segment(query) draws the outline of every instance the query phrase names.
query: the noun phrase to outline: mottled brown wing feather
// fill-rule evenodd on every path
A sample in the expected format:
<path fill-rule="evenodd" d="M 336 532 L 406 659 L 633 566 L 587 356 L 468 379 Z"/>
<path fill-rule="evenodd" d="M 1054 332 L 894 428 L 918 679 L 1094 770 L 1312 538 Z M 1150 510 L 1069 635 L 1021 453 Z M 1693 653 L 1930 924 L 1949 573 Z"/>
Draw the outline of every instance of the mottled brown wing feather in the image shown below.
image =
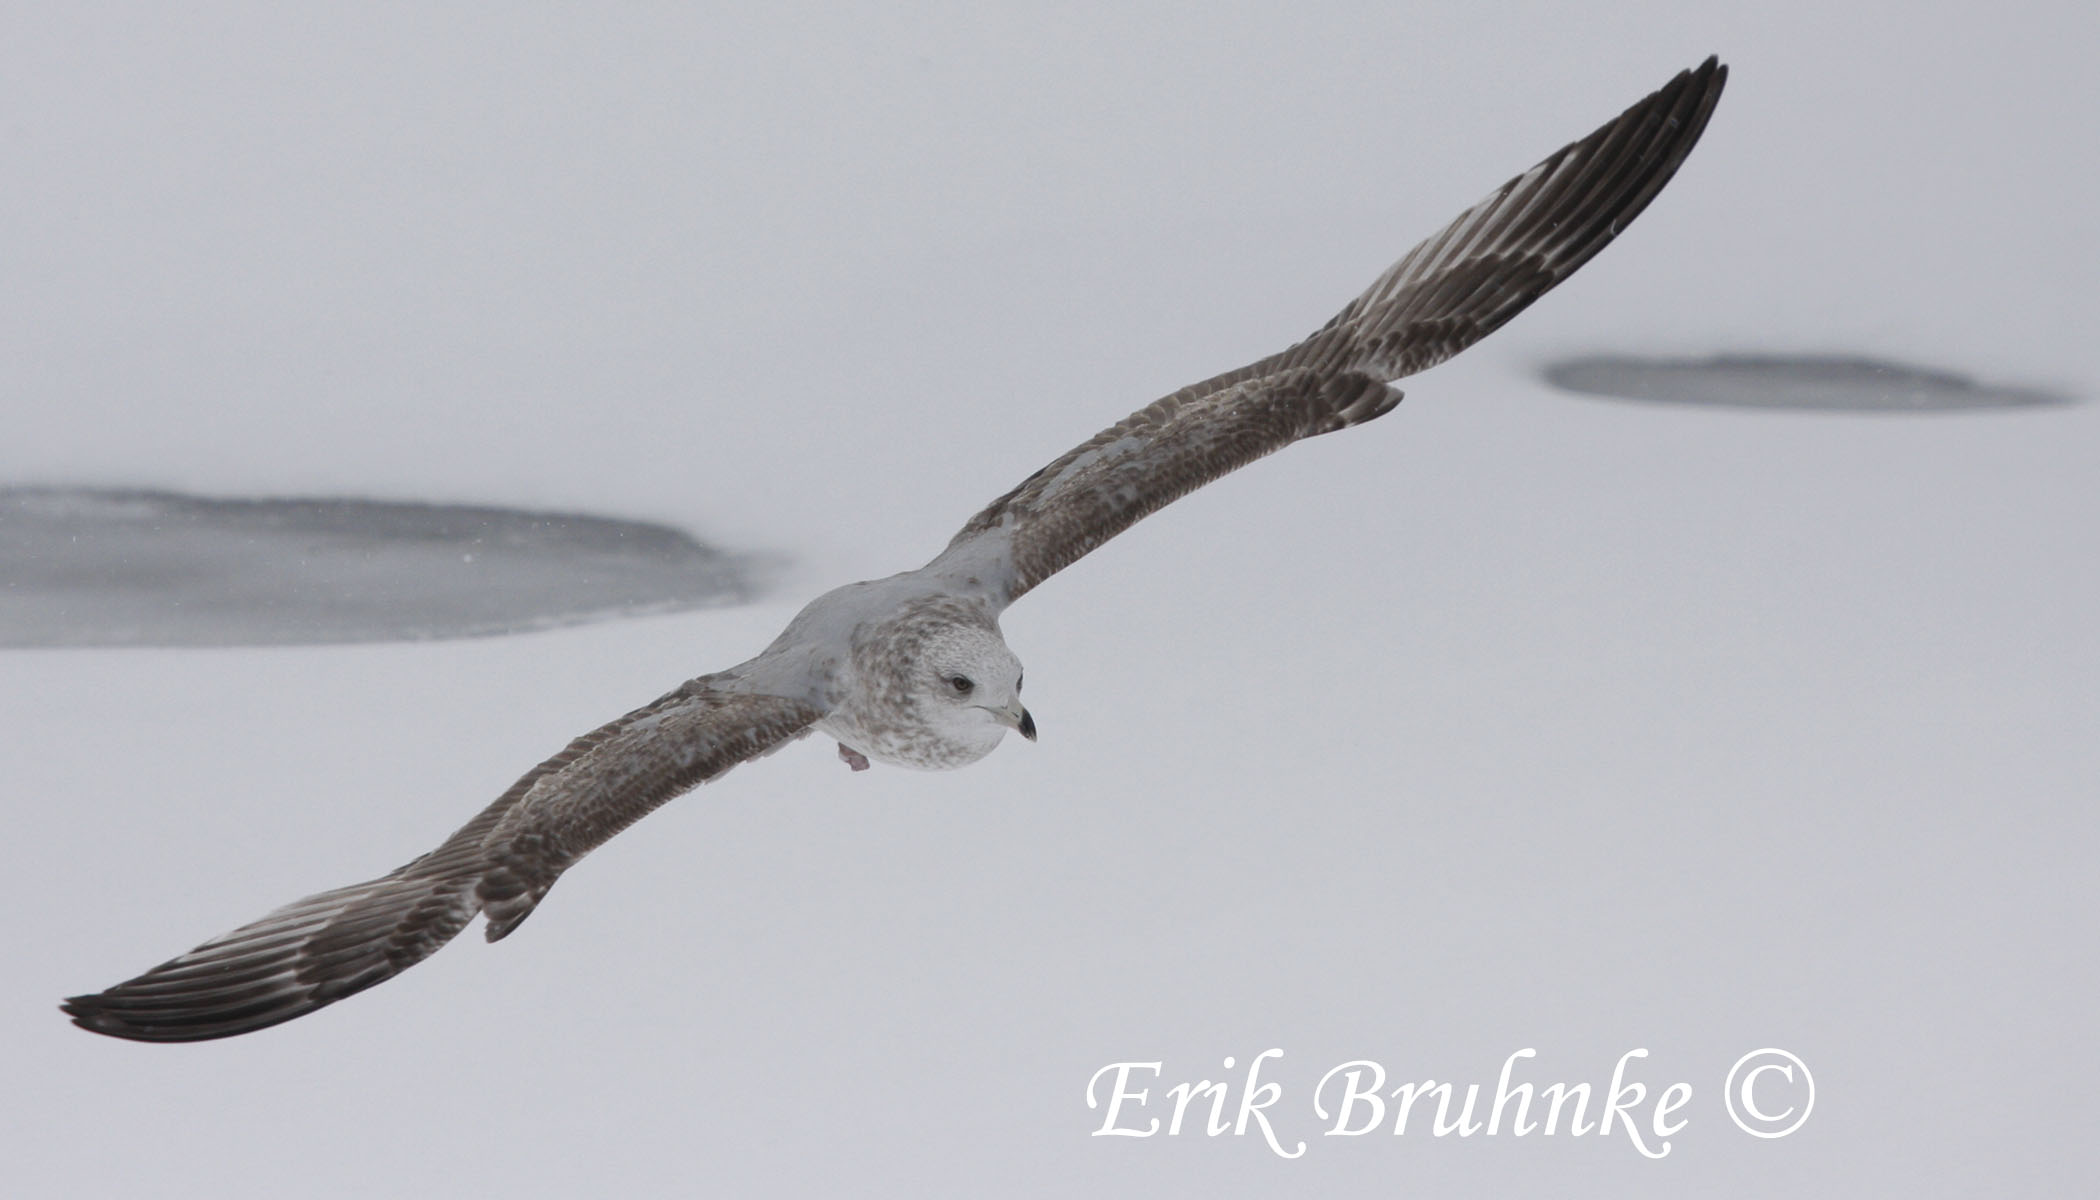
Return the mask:
<path fill-rule="evenodd" d="M 531 771 L 437 849 L 378 879 L 306 897 L 104 992 L 68 999 L 62 1007 L 82 1028 L 141 1041 L 197 1041 L 236 1035 L 287 1021 L 389 979 L 442 947 L 479 912 L 488 912 L 488 940 L 500 939 L 524 919 L 566 867 L 662 803 L 802 734 L 822 713 L 805 703 L 773 696 L 712 690 L 702 678 L 581 737 Z"/>
<path fill-rule="evenodd" d="M 1362 423 L 1392 410 L 1401 397 L 1388 383 L 1442 362 L 1496 329 L 1580 267 L 1622 231 L 1668 182 L 1698 140 L 1725 84 L 1727 69 L 1711 58 L 1512 180 L 1417 246 L 1311 337 L 1284 352 L 1164 397 L 1053 461 L 973 517 L 948 546 L 952 554 L 997 531 L 1007 538 L 1004 600 L 1010 602 L 1146 515 L 1232 470 L 1303 438 Z"/>

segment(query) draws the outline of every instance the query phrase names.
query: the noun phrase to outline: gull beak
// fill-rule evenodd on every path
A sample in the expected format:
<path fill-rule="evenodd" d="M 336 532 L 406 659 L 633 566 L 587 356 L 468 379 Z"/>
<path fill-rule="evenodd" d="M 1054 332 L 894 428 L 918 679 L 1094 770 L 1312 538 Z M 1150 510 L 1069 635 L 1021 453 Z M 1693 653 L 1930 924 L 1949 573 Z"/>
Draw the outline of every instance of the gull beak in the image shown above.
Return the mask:
<path fill-rule="evenodd" d="M 1018 731 L 1023 737 L 1032 742 L 1037 741 L 1037 730 L 1031 714 L 1017 700 L 1005 708 L 991 710 L 997 720 Z"/>

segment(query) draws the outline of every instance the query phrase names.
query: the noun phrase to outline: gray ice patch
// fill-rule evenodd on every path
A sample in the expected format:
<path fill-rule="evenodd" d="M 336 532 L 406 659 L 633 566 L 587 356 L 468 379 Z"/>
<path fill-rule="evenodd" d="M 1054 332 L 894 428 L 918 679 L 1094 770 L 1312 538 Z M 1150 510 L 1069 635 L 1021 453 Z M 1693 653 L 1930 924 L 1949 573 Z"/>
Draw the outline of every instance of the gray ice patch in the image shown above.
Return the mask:
<path fill-rule="evenodd" d="M 2054 406 L 2070 403 L 2070 397 L 2041 388 L 1981 383 L 1960 373 L 1856 356 L 1760 355 L 1741 354 L 1692 359 L 1667 359 L 1604 355 L 1570 358 L 1548 365 L 1541 374 L 1548 383 L 1568 391 L 1624 399 L 1679 404 L 1791 410 L 1905 413 Z"/>
<path fill-rule="evenodd" d="M 336 643 L 506 634 L 631 615 L 749 602 L 759 591 L 760 560 L 714 549 L 667 525 L 578 514 L 347 499 L 237 499 L 148 491 L 59 488 L 0 488 L 0 646 L 183 646 Z"/>

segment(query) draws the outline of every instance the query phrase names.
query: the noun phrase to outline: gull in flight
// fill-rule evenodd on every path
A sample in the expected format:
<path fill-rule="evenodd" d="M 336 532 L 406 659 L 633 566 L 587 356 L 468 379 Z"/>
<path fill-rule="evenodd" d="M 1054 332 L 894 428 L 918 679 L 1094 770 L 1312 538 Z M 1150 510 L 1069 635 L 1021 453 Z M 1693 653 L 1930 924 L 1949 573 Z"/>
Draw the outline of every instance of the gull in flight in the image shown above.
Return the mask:
<path fill-rule="evenodd" d="M 480 913 L 492 942 L 514 931 L 570 865 L 660 804 L 816 730 L 838 741 L 840 756 L 857 771 L 874 761 L 927 770 L 956 769 L 986 756 L 1010 729 L 1033 741 L 1036 723 L 1021 702 L 1022 665 L 1001 637 L 999 613 L 1052 575 L 1168 502 L 1294 441 L 1374 420 L 1402 399 L 1392 382 L 1444 361 L 1493 331 L 1582 266 L 1640 213 L 1671 178 L 1700 137 L 1728 74 L 1712 57 L 1488 195 L 1407 254 L 1318 331 L 1285 351 L 1163 397 L 1058 458 L 985 507 L 925 566 L 883 579 L 846 585 L 811 601 L 767 648 L 745 663 L 689 680 L 662 697 L 578 738 L 529 772 L 440 846 L 384 877 L 303 898 L 102 993 L 70 998 L 62 1008 L 92 1032 L 145 1041 L 196 1041 L 242 1034 L 296 1018 L 389 979 L 442 947 Z"/>

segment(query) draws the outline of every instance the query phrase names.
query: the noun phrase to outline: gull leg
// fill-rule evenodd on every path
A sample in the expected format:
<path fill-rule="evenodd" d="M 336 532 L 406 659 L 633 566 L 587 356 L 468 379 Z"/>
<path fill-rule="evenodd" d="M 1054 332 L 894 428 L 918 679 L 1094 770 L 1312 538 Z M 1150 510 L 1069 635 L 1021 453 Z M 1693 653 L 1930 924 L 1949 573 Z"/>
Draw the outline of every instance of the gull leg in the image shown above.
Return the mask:
<path fill-rule="evenodd" d="M 838 755 L 841 760 L 848 764 L 853 771 L 863 771 L 870 768 L 870 761 L 863 755 L 841 742 L 838 746 Z"/>

